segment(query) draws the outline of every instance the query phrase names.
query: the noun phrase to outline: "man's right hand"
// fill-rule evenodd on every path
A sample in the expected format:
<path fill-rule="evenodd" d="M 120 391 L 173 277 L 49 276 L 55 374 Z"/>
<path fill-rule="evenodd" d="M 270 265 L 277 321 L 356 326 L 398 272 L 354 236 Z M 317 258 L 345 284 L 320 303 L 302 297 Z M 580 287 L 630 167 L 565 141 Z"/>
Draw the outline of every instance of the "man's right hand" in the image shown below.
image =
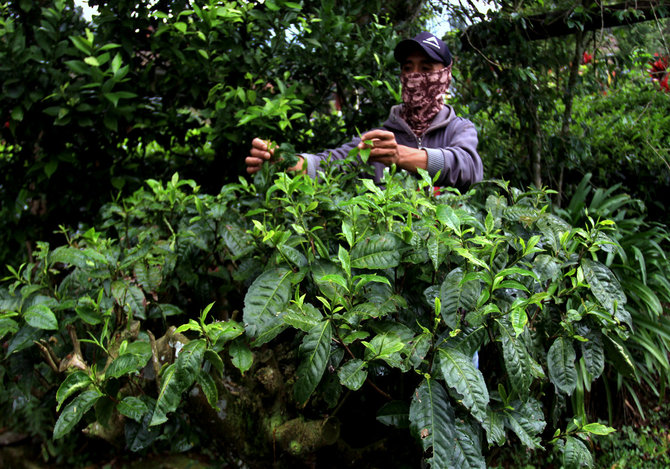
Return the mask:
<path fill-rule="evenodd" d="M 265 141 L 259 138 L 254 138 L 252 141 L 252 147 L 250 151 L 250 155 L 246 157 L 245 162 L 247 167 L 246 169 L 248 174 L 253 174 L 261 170 L 263 163 L 270 160 L 274 153 L 274 148 L 269 148 L 268 141 Z"/>

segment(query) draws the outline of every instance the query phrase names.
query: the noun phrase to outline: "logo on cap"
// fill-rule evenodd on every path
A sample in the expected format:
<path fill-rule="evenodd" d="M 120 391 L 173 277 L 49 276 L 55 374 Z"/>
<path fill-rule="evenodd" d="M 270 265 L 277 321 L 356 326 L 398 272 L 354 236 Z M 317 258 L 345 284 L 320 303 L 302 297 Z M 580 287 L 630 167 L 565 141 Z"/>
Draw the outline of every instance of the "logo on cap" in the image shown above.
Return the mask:
<path fill-rule="evenodd" d="M 422 41 L 422 42 L 432 46 L 437 49 L 440 50 L 440 46 L 436 37 L 433 36 Z"/>

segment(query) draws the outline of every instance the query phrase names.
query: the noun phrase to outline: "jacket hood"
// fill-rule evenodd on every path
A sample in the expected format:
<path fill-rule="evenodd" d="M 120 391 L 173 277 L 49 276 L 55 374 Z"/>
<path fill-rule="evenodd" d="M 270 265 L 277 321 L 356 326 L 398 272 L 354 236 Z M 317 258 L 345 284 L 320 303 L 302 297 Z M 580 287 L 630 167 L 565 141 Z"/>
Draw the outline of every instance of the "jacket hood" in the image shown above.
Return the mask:
<path fill-rule="evenodd" d="M 392 130 L 397 130 L 405 132 L 413 133 L 406 121 L 400 117 L 400 112 L 402 108 L 402 104 L 392 106 L 389 117 L 384 123 L 382 127 Z M 453 108 L 449 105 L 445 104 L 443 107 L 434 118 L 429 128 L 425 131 L 424 135 L 436 129 L 445 127 L 456 117 Z"/>

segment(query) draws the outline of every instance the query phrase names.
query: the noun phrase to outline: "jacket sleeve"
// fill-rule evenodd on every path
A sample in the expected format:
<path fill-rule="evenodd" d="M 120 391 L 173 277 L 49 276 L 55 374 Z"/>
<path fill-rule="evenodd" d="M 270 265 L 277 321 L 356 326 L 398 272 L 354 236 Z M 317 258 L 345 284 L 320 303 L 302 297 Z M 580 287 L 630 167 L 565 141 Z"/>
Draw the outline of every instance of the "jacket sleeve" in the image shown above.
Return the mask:
<path fill-rule="evenodd" d="M 427 169 L 430 175 L 434 176 L 439 171 L 440 175 L 436 185 L 457 187 L 460 191 L 466 190 L 473 184 L 482 180 L 483 176 L 483 165 L 477 150 L 478 139 L 475 127 L 468 119 L 456 118 L 448 127 L 441 145 L 437 147 L 423 148 L 427 153 Z"/>
<path fill-rule="evenodd" d="M 329 149 L 315 154 L 303 153 L 299 155 L 304 159 L 307 164 L 307 174 L 312 178 L 317 178 L 317 172 L 320 168 L 321 161 L 326 161 L 329 157 L 333 160 L 341 160 L 346 158 L 351 150 L 357 146 L 361 139 L 357 137 L 351 141 L 335 149 Z"/>

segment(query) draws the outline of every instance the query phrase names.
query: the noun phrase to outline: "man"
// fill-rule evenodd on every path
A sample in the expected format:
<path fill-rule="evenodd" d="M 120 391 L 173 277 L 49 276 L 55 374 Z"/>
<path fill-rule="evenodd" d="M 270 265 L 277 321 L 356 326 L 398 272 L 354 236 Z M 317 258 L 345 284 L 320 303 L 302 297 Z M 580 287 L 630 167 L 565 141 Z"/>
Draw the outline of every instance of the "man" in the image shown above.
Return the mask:
<path fill-rule="evenodd" d="M 436 185 L 456 187 L 463 190 L 483 178 L 482 162 L 477 152 L 477 132 L 470 121 L 456 116 L 452 107 L 444 104 L 444 96 L 451 82 L 452 56 L 446 44 L 430 32 L 423 32 L 413 38 L 401 41 L 394 50 L 394 57 L 401 64 L 402 104 L 392 107 L 389 118 L 380 129 L 371 130 L 341 147 L 316 154 L 301 154 L 297 165 L 293 169 L 298 171 L 305 170 L 311 177 L 315 177 L 321 161 L 332 155 L 332 159 L 344 159 L 352 148 L 370 148 L 369 162 L 374 166 L 376 179 L 381 180 L 384 168 L 393 165 L 411 172 L 417 172 L 418 168 L 426 169 L 431 176 L 441 172 Z M 273 152 L 262 139 L 254 138 L 249 156 L 245 160 L 248 174 L 252 174 L 260 170 L 263 163 L 271 158 Z"/>

